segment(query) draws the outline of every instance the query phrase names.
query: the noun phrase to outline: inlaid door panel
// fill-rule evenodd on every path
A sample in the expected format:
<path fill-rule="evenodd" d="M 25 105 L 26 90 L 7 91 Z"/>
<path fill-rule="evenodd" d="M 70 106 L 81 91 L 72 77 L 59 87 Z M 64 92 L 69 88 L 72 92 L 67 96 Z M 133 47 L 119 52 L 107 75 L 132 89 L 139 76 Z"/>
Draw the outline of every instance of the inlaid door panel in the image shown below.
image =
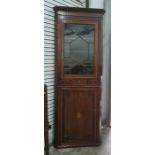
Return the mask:
<path fill-rule="evenodd" d="M 61 114 L 60 118 L 62 119 L 60 126 L 61 126 L 62 139 L 62 143 L 66 143 L 67 144 L 71 143 L 86 142 L 95 141 L 97 137 L 99 121 L 98 114 L 98 96 L 97 94 L 98 88 L 77 88 L 79 87 L 70 88 L 66 87 L 68 88 L 58 88 L 60 89 L 59 94 L 61 102 L 60 104 L 61 108 Z"/>

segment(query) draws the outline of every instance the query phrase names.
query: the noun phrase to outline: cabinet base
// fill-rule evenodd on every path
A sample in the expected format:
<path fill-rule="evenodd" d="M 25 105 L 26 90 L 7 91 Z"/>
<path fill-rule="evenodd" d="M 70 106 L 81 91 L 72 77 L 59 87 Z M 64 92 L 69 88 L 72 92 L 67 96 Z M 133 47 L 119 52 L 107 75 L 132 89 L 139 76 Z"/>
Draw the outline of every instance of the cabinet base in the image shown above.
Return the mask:
<path fill-rule="evenodd" d="M 68 148 L 81 147 L 88 147 L 93 146 L 91 147 L 95 146 L 93 147 L 98 146 L 102 145 L 101 144 L 101 142 L 96 142 L 98 143 L 92 143 L 86 144 L 88 143 L 82 144 L 64 144 L 60 145 L 54 144 L 54 147 L 58 149 Z"/>

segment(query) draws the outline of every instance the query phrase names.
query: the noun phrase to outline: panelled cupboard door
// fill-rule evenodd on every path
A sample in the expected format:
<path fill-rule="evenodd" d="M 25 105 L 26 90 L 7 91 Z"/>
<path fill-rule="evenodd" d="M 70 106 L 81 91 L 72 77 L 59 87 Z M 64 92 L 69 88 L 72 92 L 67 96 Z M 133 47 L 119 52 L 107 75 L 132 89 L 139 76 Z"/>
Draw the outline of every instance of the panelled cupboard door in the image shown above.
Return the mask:
<path fill-rule="evenodd" d="M 63 147 L 70 146 L 79 146 L 90 145 L 99 144 L 99 106 L 98 101 L 99 103 L 99 98 L 98 94 L 99 88 L 89 88 L 68 87 L 64 88 L 58 88 L 58 99 L 57 112 L 58 114 L 57 119 L 57 123 L 58 129 L 56 130 L 57 134 L 55 134 L 59 137 L 56 137 L 57 141 L 57 146 L 65 146 Z"/>
<path fill-rule="evenodd" d="M 101 9 L 91 9 L 81 8 L 61 7 L 57 6 L 54 8 L 55 12 L 55 49 L 56 63 L 55 67 L 56 73 L 55 80 L 56 84 L 55 88 L 56 96 L 55 133 L 55 146 L 59 148 L 71 147 L 88 146 L 94 146 L 99 144 L 100 140 L 99 132 L 100 108 L 100 86 L 101 84 L 100 79 L 102 67 L 102 48 L 101 44 L 102 40 L 102 16 L 105 10 Z"/>

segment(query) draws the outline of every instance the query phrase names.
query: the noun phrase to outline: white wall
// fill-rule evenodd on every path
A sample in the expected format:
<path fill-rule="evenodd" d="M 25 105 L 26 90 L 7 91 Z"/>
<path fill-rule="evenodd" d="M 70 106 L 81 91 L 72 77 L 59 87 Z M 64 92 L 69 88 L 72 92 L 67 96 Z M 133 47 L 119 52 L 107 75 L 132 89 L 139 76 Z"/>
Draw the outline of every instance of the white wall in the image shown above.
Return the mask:
<path fill-rule="evenodd" d="M 89 8 L 98 8 L 103 9 L 104 6 L 102 5 L 104 4 L 103 1 L 105 0 L 89 0 Z"/>
<path fill-rule="evenodd" d="M 111 115 L 111 81 L 111 0 L 104 0 L 104 4 L 103 5 L 106 12 L 105 12 L 103 20 L 103 80 L 102 89 L 103 87 L 102 96 L 102 121 L 106 121 L 106 122 L 111 124 L 110 118 L 111 119 L 110 115 Z"/>

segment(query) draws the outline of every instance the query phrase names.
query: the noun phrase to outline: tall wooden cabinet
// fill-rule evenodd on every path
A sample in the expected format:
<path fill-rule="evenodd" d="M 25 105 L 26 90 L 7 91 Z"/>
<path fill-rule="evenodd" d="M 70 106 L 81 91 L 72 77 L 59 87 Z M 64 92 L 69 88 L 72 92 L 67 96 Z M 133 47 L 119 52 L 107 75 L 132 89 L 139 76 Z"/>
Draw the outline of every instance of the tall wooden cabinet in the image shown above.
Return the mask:
<path fill-rule="evenodd" d="M 55 46 L 56 52 L 56 79 L 55 77 L 56 83 L 55 89 L 56 95 L 56 100 L 55 139 L 55 146 L 59 148 L 68 147 L 84 146 L 97 145 L 100 143 L 99 127 L 100 121 L 100 103 L 101 91 L 100 86 L 101 82 L 100 80 L 102 68 L 102 17 L 104 13 L 104 10 L 100 9 L 72 8 L 74 7 L 61 7 L 58 6 L 54 7 L 55 13 L 55 36 L 56 42 Z"/>

